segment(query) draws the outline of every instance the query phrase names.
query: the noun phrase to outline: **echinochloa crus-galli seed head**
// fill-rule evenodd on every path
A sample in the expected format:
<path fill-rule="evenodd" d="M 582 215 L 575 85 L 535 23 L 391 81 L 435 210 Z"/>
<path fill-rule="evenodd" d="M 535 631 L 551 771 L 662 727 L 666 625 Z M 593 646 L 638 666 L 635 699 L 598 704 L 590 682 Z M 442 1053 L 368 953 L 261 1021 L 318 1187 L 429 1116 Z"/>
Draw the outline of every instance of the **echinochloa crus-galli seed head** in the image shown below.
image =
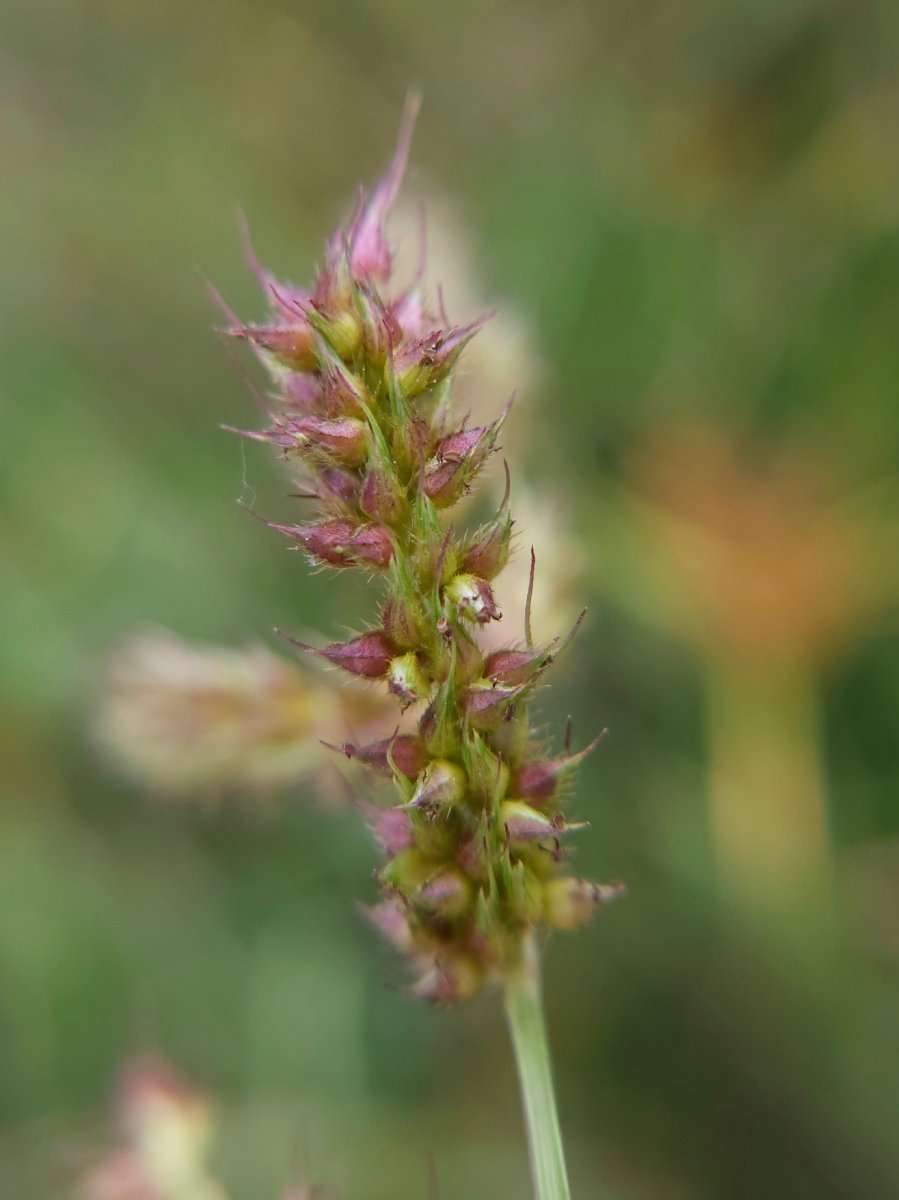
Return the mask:
<path fill-rule="evenodd" d="M 300 649 L 392 693 L 407 719 L 402 732 L 386 740 L 338 747 L 393 789 L 393 803 L 360 805 L 385 860 L 379 874 L 382 897 L 369 911 L 372 922 L 414 963 L 414 993 L 432 1001 L 457 1002 L 517 968 L 526 935 L 538 926 L 572 930 L 622 890 L 577 879 L 565 866 L 565 846 L 578 830 L 563 814 L 562 796 L 584 754 L 550 755 L 529 722 L 529 700 L 568 638 L 534 646 L 530 633 L 500 649 L 483 631 L 501 619 L 493 584 L 509 559 L 513 529 L 509 483 L 497 510 L 481 527 L 465 532 L 453 523 L 452 508 L 471 492 L 496 450 L 511 405 L 499 397 L 495 419 L 473 427 L 453 408 L 453 371 L 483 321 L 456 327 L 424 297 L 420 278 L 404 291 L 395 288 L 386 221 L 404 175 L 417 105 L 409 102 L 393 162 L 380 182 L 330 240 L 313 288 L 305 291 L 279 281 L 252 260 L 269 310 L 256 324 L 233 323 L 225 332 L 250 344 L 268 369 L 274 386 L 266 428 L 241 433 L 275 446 L 303 481 L 303 518 L 271 526 L 318 567 L 359 570 L 372 579 L 381 596 L 377 624 L 349 640 Z"/>

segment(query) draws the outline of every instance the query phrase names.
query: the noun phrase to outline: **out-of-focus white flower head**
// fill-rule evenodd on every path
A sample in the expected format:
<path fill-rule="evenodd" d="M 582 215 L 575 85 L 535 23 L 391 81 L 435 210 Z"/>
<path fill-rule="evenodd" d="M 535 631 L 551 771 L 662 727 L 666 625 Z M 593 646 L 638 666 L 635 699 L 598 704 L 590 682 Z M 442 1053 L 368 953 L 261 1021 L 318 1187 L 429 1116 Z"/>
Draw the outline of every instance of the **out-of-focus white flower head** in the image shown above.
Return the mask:
<path fill-rule="evenodd" d="M 531 627 L 536 644 L 546 644 L 572 626 L 581 608 L 587 564 L 583 546 L 571 530 L 564 500 L 540 497 L 532 491 L 523 488 L 515 497 L 516 525 L 527 532 L 527 541 L 519 541 L 502 575 L 497 581 L 497 601 L 504 614 L 504 621 L 485 627 L 483 633 L 489 644 L 498 646 L 520 636 L 524 617 L 522 598 L 527 595 L 531 567 L 530 548 L 534 549 L 536 567 L 531 607 Z"/>
<path fill-rule="evenodd" d="M 112 1153 L 89 1174 L 82 1189 L 83 1200 L 225 1200 L 226 1194 L 207 1171 L 206 1162 L 212 1130 L 212 1113 L 206 1098 L 192 1087 L 164 1060 L 149 1057 L 137 1061 L 124 1071 L 119 1092 L 118 1110 L 125 1137 L 125 1147 Z"/>
<path fill-rule="evenodd" d="M 389 227 L 396 249 L 397 277 L 408 283 L 415 278 L 421 267 L 415 248 L 423 245 L 426 239 L 419 235 L 427 209 L 426 234 L 427 247 L 423 275 L 423 292 L 429 306 L 442 304 L 454 321 L 468 322 L 492 308 L 496 310 L 467 347 L 464 362 L 454 376 L 454 390 L 461 410 L 469 409 L 474 426 L 495 418 L 512 393 L 516 394 L 515 420 L 507 423 L 503 437 L 508 446 L 510 437 L 519 440 L 527 436 L 528 419 L 544 378 L 544 366 L 532 351 L 535 340 L 526 317 L 503 300 L 495 306 L 484 293 L 481 273 L 476 264 L 476 250 L 460 218 L 446 198 L 420 192 L 418 200 L 400 197 L 391 214 Z M 501 473 L 493 472 L 497 483 L 501 487 Z M 434 281 L 439 281 L 439 295 Z"/>
<path fill-rule="evenodd" d="M 79 1194 L 82 1200 L 228 1200 L 228 1194 L 209 1172 L 207 1162 L 215 1127 L 213 1110 L 208 1098 L 182 1076 L 168 1061 L 156 1055 L 146 1055 L 127 1065 L 122 1072 L 117 1095 L 116 1113 L 121 1129 L 122 1145 L 108 1154 L 83 1179 Z M 295 1184 L 282 1193 L 280 1200 L 335 1200 L 332 1194 L 315 1186 Z"/>
<path fill-rule="evenodd" d="M 330 680 L 278 658 L 264 647 L 233 648 L 186 641 L 165 630 L 150 630 L 127 637 L 110 659 L 97 725 L 98 740 L 110 758 L 133 780 L 164 795 L 216 795 L 224 791 L 277 789 L 305 779 L 322 791 L 337 780 L 333 768 L 334 754 L 320 743 L 342 729 L 349 734 L 379 732 L 396 717 L 386 697 L 351 682 L 336 688 Z"/>
<path fill-rule="evenodd" d="M 525 457 L 527 440 L 541 424 L 538 403 L 546 369 L 532 349 L 536 340 L 526 318 L 503 301 L 467 347 L 463 363 L 455 375 L 455 393 L 470 410 L 472 425 L 491 420 L 508 397 L 515 393 L 514 417 L 503 426 L 504 449 L 511 461 Z M 582 546 L 567 529 L 566 504 L 519 487 L 515 495 L 516 526 L 527 531 L 527 546 L 519 544 L 498 583 L 500 607 L 504 596 L 518 600 L 527 594 L 531 544 L 538 564 L 530 618 L 535 640 L 548 641 L 573 623 L 579 610 L 578 597 L 587 570 Z M 434 303 L 442 302 L 453 317 L 464 322 L 492 307 L 484 293 L 475 248 L 457 212 L 446 198 L 425 193 L 414 199 L 399 199 L 389 219 L 396 246 L 397 275 L 408 283 L 421 268 L 414 247 L 425 244 L 422 230 L 423 212 L 427 210 L 427 245 L 422 292 Z M 489 643 L 501 644 L 520 629 L 523 613 L 507 610 L 507 621 L 489 624 L 481 631 Z M 494 469 L 490 477 L 497 490 L 503 486 L 502 472 Z M 439 297 L 429 285 L 430 280 L 440 280 Z"/>

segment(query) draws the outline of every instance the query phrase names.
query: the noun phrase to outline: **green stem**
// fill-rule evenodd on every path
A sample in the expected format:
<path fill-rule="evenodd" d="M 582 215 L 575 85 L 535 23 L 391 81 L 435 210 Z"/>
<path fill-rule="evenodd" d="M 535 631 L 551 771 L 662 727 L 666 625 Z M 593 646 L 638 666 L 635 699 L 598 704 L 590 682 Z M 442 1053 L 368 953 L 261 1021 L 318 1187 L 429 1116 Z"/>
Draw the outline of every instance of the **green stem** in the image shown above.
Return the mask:
<path fill-rule="evenodd" d="M 571 1200 L 556 1103 L 541 994 L 538 949 L 532 932 L 525 938 L 520 966 L 505 982 L 505 1007 L 516 1061 L 524 1111 L 532 1176 L 536 1200 Z"/>

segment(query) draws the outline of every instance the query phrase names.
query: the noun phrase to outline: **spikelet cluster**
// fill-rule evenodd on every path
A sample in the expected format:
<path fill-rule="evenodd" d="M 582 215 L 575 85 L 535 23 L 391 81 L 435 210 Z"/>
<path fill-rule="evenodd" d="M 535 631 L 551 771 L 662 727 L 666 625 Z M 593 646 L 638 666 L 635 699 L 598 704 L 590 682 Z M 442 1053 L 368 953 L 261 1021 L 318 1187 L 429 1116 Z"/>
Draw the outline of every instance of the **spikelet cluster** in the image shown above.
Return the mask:
<path fill-rule="evenodd" d="M 416 723 L 389 739 L 340 747 L 391 783 L 394 805 L 361 807 L 386 860 L 379 874 L 384 896 L 369 912 L 376 925 L 412 960 L 418 973 L 415 993 L 440 1002 L 466 998 L 516 963 L 524 933 L 538 925 L 573 929 L 620 890 L 580 880 L 564 871 L 564 843 L 574 830 L 560 810 L 560 791 L 585 753 L 549 758 L 528 724 L 528 699 L 564 643 L 534 646 L 530 636 L 498 650 L 483 631 L 501 618 L 493 583 L 509 559 L 513 526 L 508 487 L 496 513 L 476 530 L 461 533 L 446 515 L 469 493 L 497 446 L 509 404 L 488 424 L 469 426 L 452 407 L 453 370 L 482 322 L 458 327 L 427 307 L 420 279 L 395 295 L 392 258 L 385 222 L 405 172 L 414 115 L 408 107 L 393 164 L 369 197 L 363 195 L 352 219 L 332 237 L 312 291 L 281 283 L 256 265 L 270 311 L 260 324 L 234 323 L 227 332 L 250 343 L 270 371 L 275 387 L 267 429 L 239 432 L 277 447 L 302 478 L 309 519 L 295 524 L 270 524 L 319 567 L 360 570 L 382 582 L 378 624 L 355 637 L 317 648 L 295 643 L 347 673 L 385 687 Z"/>

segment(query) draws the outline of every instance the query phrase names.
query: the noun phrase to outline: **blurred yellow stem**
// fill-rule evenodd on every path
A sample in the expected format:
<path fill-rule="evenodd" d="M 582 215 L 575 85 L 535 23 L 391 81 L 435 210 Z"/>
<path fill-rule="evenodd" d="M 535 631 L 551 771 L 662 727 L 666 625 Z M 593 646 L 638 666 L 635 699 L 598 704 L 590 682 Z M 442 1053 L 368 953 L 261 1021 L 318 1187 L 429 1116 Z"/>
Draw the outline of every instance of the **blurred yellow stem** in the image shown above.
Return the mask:
<path fill-rule="evenodd" d="M 826 797 L 820 759 L 816 687 L 812 672 L 804 662 L 744 664 L 736 665 L 719 657 L 708 659 L 708 716 L 711 828 L 719 872 L 729 887 L 755 907 L 782 900 L 789 892 L 815 894 L 826 888 L 829 871 L 829 846 Z"/>

